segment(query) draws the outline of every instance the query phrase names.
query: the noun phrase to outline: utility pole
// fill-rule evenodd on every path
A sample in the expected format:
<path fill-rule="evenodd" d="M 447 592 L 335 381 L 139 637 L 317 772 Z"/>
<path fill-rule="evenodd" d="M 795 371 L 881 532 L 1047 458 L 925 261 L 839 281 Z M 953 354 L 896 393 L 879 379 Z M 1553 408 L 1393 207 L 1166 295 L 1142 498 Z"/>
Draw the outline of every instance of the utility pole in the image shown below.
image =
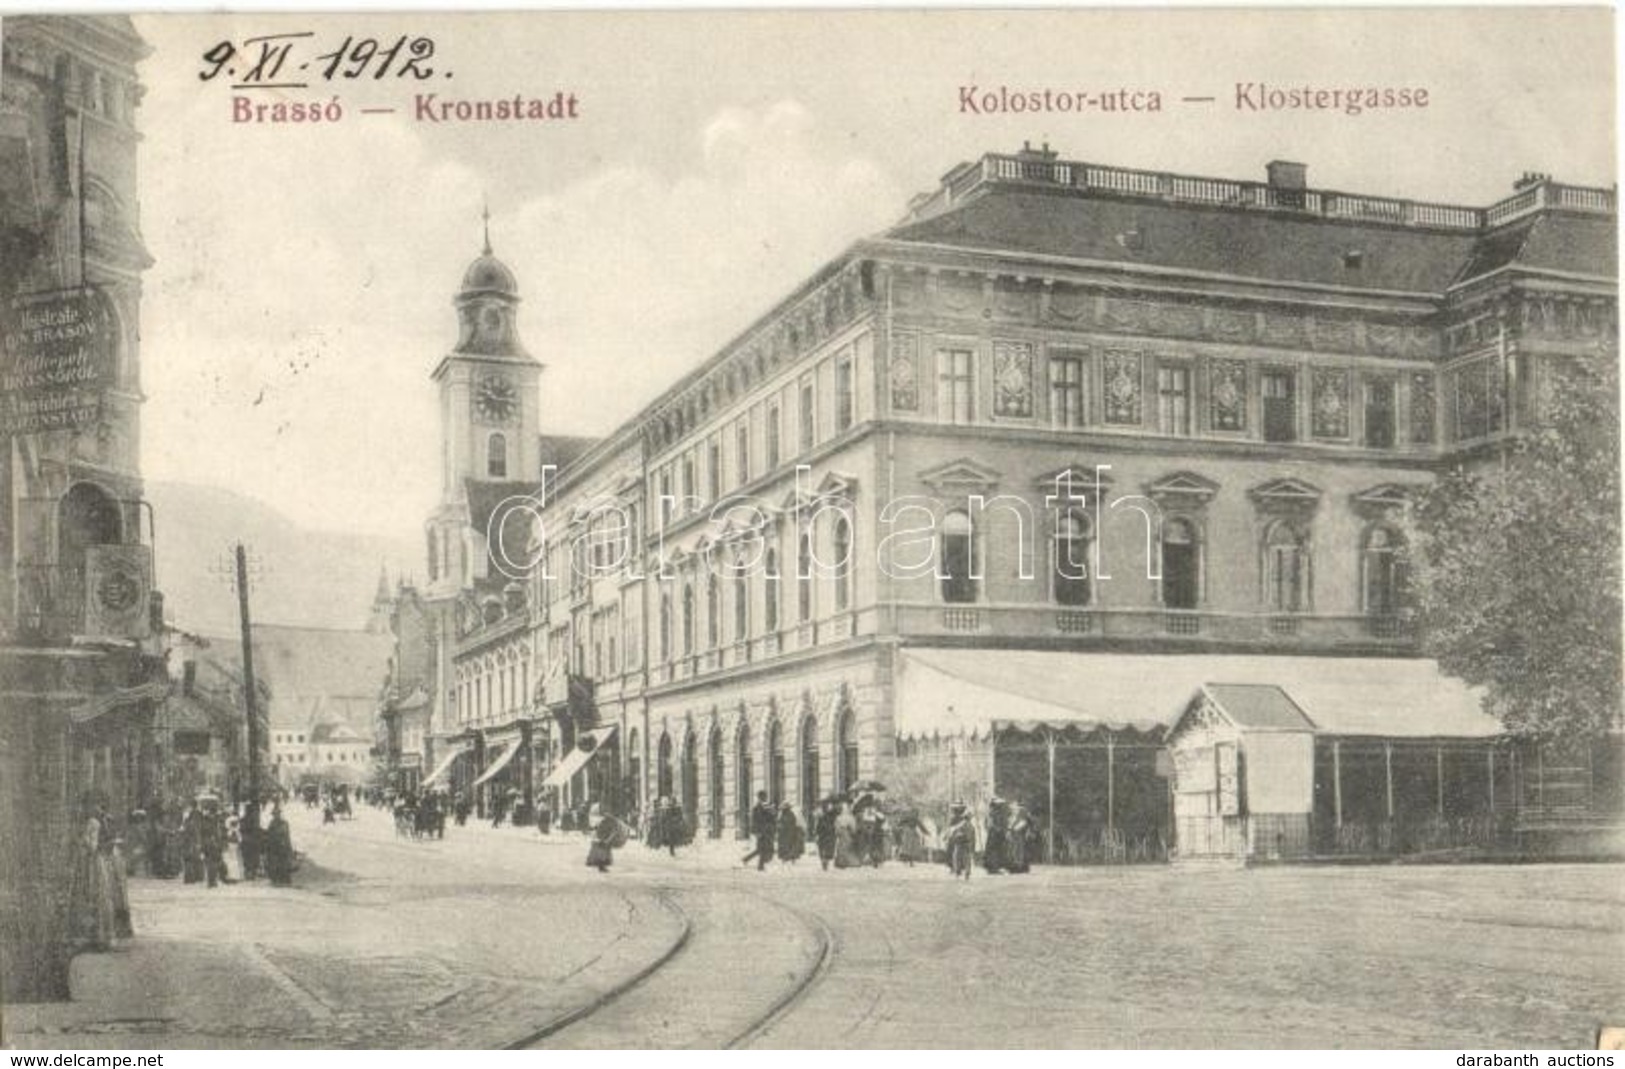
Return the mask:
<path fill-rule="evenodd" d="M 240 612 L 243 672 L 247 729 L 247 751 L 250 801 L 260 802 L 258 718 L 257 690 L 253 665 L 247 556 L 244 544 L 238 543 L 235 548 L 235 576 Z"/>

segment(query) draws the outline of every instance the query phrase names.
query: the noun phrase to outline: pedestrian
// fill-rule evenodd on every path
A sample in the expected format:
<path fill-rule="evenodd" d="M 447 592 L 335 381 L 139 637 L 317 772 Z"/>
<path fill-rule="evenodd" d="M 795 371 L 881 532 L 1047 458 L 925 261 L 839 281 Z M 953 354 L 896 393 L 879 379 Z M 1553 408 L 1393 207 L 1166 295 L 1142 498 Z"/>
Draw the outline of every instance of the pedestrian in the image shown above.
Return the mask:
<path fill-rule="evenodd" d="M 203 817 L 196 798 L 190 801 L 181 821 L 178 836 L 183 881 L 188 884 L 202 882 L 204 875 L 201 828 Z"/>
<path fill-rule="evenodd" d="M 781 861 L 793 864 L 805 853 L 805 832 L 792 804 L 786 800 L 779 809 L 776 837 L 776 844 L 778 855 Z"/>
<path fill-rule="evenodd" d="M 243 815 L 240 825 L 242 868 L 241 877 L 245 880 L 257 880 L 260 870 L 263 839 L 259 801 L 250 801 L 244 808 Z"/>
<path fill-rule="evenodd" d="M 82 804 L 82 816 L 70 845 L 72 860 L 69 892 L 71 933 L 77 943 L 92 950 L 109 950 L 114 934 L 114 917 L 108 870 L 101 853 L 103 826 L 94 804 L 87 797 Z"/>
<path fill-rule="evenodd" d="M 165 831 L 165 825 L 168 818 L 167 812 L 160 799 L 155 798 L 148 808 L 148 816 L 144 826 L 146 841 L 147 872 L 151 877 L 167 879 L 175 875 L 169 863 Z"/>
<path fill-rule="evenodd" d="M 751 860 L 756 860 L 758 871 L 762 871 L 774 855 L 775 837 L 777 829 L 777 812 L 774 806 L 769 803 L 766 791 L 758 791 L 756 803 L 751 812 L 750 819 L 751 831 L 755 838 L 755 849 L 742 858 L 742 864 L 748 865 Z"/>
<path fill-rule="evenodd" d="M 1008 832 L 1008 806 L 1004 800 L 996 796 L 988 802 L 987 821 L 983 854 L 983 866 L 989 874 L 999 874 L 1005 869 L 1007 862 Z"/>
<path fill-rule="evenodd" d="M 861 862 L 858 850 L 858 824 L 849 802 L 841 801 L 835 819 L 834 863 L 836 868 L 843 869 L 858 866 Z"/>
<path fill-rule="evenodd" d="M 1035 837 L 1034 826 L 1025 808 L 1019 803 L 1013 803 L 1010 809 L 1006 841 L 1006 870 L 1011 873 L 1022 874 L 1030 871 L 1030 857 Z"/>
<path fill-rule="evenodd" d="M 113 827 L 104 811 L 102 815 L 103 840 L 102 851 L 106 862 L 108 878 L 108 888 L 114 937 L 128 939 L 134 935 L 128 892 L 128 867 L 124 849 L 125 841 L 123 835 Z"/>
<path fill-rule="evenodd" d="M 975 827 L 968 814 L 966 805 L 961 802 L 951 803 L 949 825 L 943 836 L 949 870 L 954 877 L 969 880 L 973 866 L 976 840 Z"/>
<path fill-rule="evenodd" d="M 914 862 L 925 857 L 923 829 L 918 816 L 913 813 L 906 813 L 897 820 L 895 835 L 896 858 L 912 868 Z"/>
<path fill-rule="evenodd" d="M 680 805 L 675 799 L 665 798 L 659 813 L 661 839 L 672 857 L 676 857 L 676 847 L 687 842 L 685 815 Z"/>
<path fill-rule="evenodd" d="M 834 803 L 829 799 L 825 799 L 819 807 L 814 827 L 814 835 L 822 869 L 827 871 L 836 855 L 836 841 L 837 837 L 836 824 L 837 816 Z"/>
<path fill-rule="evenodd" d="M 209 888 L 216 888 L 224 875 L 224 854 L 226 847 L 226 835 L 224 822 L 220 813 L 218 797 L 211 794 L 202 800 L 199 828 L 199 840 L 205 878 Z"/>
<path fill-rule="evenodd" d="M 596 803 L 589 808 L 587 820 L 591 828 L 591 842 L 586 862 L 588 867 L 596 868 L 601 874 L 606 873 L 613 860 L 613 846 L 623 833 L 618 821 L 603 812 L 601 806 Z"/>
<path fill-rule="evenodd" d="M 264 845 L 264 864 L 267 876 L 274 886 L 290 886 L 294 859 L 289 826 L 283 815 L 280 804 L 273 803 L 270 823 L 266 830 Z"/>

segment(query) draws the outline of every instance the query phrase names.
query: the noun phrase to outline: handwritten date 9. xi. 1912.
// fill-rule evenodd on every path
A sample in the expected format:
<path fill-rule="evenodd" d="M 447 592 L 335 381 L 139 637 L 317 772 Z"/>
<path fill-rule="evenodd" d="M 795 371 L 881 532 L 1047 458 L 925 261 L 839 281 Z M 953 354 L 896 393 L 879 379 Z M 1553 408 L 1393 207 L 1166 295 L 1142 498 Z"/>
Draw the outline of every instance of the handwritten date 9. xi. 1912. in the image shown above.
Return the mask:
<path fill-rule="evenodd" d="M 207 83 L 223 75 L 232 82 L 232 88 L 304 88 L 312 77 L 326 82 L 367 77 L 377 81 L 389 78 L 425 80 L 435 77 L 451 78 L 451 72 L 443 68 L 437 71 L 430 63 L 435 53 L 435 42 L 427 37 L 403 34 L 393 39 L 347 36 L 335 47 L 324 51 L 312 32 L 261 35 L 236 42 L 223 40 L 203 53 L 198 79 Z"/>

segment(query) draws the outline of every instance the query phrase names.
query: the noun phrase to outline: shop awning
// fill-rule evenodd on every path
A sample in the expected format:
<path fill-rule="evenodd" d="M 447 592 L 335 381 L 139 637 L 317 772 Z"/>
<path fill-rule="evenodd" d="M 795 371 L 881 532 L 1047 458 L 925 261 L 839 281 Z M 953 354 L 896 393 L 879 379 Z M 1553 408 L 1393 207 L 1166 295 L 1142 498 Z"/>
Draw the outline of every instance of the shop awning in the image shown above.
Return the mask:
<path fill-rule="evenodd" d="M 427 788 L 433 785 L 445 775 L 455 761 L 469 751 L 465 746 L 454 751 L 441 762 L 428 777 L 421 781 L 420 788 Z"/>
<path fill-rule="evenodd" d="M 578 744 L 549 774 L 543 782 L 543 787 L 558 787 L 566 783 L 587 764 L 591 757 L 602 749 L 613 738 L 616 728 L 612 725 L 596 731 L 584 732 L 578 737 Z"/>
<path fill-rule="evenodd" d="M 519 744 L 508 744 L 495 760 L 490 763 L 487 767 L 473 782 L 473 786 L 478 786 L 498 774 L 513 758 L 519 750 Z"/>
<path fill-rule="evenodd" d="M 1204 654 L 1162 655 L 1006 650 L 906 649 L 899 654 L 895 730 L 900 738 L 989 733 L 994 726 L 1152 730 L 1170 728 L 1203 686 L 1245 685 L 1280 688 L 1320 735 L 1354 735 L 1399 738 L 1494 737 L 1502 727 L 1481 709 L 1480 691 L 1442 673 L 1434 661 L 1420 658 L 1347 658 Z M 1261 705 L 1257 715 L 1286 716 L 1286 706 L 1272 699 L 1268 710 Z M 1230 691 L 1228 698 L 1256 698 L 1259 692 Z"/>

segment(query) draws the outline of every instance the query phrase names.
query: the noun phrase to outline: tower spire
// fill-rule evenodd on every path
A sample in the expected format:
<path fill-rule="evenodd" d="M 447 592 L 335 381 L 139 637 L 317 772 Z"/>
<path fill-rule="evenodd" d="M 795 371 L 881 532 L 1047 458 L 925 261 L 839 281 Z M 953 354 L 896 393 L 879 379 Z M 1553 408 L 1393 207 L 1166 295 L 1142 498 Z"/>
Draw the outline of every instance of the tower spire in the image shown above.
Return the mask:
<path fill-rule="evenodd" d="M 489 223 L 490 215 L 488 201 L 488 196 L 484 202 L 482 214 L 484 237 L 483 251 L 484 255 L 488 256 L 492 255 L 492 248 L 490 238 Z"/>

